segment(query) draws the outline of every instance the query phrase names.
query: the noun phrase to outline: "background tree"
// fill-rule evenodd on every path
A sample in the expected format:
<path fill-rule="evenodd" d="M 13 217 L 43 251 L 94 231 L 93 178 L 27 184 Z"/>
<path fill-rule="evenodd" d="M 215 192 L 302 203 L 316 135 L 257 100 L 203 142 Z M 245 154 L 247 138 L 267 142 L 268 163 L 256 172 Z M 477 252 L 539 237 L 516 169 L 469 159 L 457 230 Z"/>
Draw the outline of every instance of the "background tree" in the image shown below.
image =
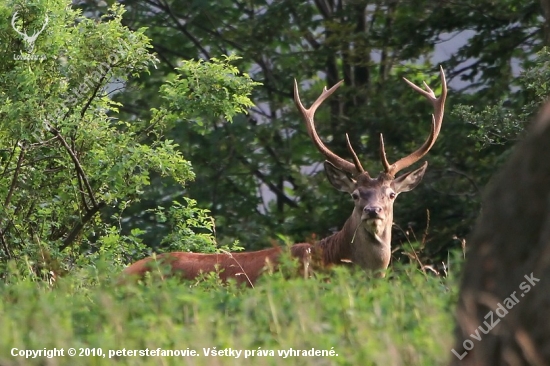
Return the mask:
<path fill-rule="evenodd" d="M 544 42 L 541 4 L 517 0 L 502 2 L 484 0 L 473 4 L 467 1 L 433 3 L 428 1 L 280 1 L 269 3 L 262 1 L 125 1 L 128 9 L 125 24 L 134 29 L 145 25 L 161 62 L 150 78 L 142 79 L 117 96 L 126 102 L 124 112 L 131 116 L 143 116 L 160 101 L 155 91 L 179 59 L 201 58 L 208 59 L 215 55 L 236 53 L 243 57 L 238 66 L 264 85 L 252 94 L 257 105 L 248 117 L 238 116 L 231 125 L 205 119 L 202 132 L 185 125 L 169 136 L 181 144 L 184 153 L 194 164 L 198 179 L 186 189 L 202 206 L 210 209 L 216 220 L 217 235 L 220 242 L 229 242 L 236 238 L 249 248 L 269 245 L 268 241 L 281 233 L 295 242 L 326 235 L 342 224 L 350 209 L 326 182 L 320 164 L 322 159 L 309 141 L 292 101 L 292 85 L 294 77 L 301 82 L 305 101 L 312 100 L 323 87 L 344 78 L 345 84 L 318 114 L 318 130 L 330 147 L 346 156 L 344 134 L 348 132 L 362 159 L 373 173 L 381 169 L 378 157 L 378 133 L 386 135 L 390 159 L 402 156 L 418 145 L 429 130 L 429 107 L 399 79 L 403 75 L 417 82 L 436 82 L 438 61 L 445 67 L 452 86 L 441 137 L 428 157 L 430 165 L 425 181 L 415 193 L 401 199 L 396 214 L 396 245 L 414 232 L 420 241 L 430 217 L 427 256 L 446 257 L 446 249 L 459 244 L 451 238 L 466 236 L 480 208 L 479 193 L 513 140 L 499 146 L 482 147 L 476 136 L 479 127 L 461 114 L 451 114 L 456 103 L 472 105 L 474 114 L 489 105 L 501 105 L 517 86 L 514 82 L 517 70 L 532 63 L 532 56 Z M 157 243 L 158 228 L 146 210 L 181 194 L 177 189 L 166 187 L 159 191 L 156 182 L 148 188 L 143 205 L 128 212 L 128 228 L 136 226 L 147 228 L 147 243 Z M 465 44 L 444 57 L 440 52 L 452 39 L 464 36 Z M 436 48 L 440 49 L 437 63 L 432 59 Z"/>

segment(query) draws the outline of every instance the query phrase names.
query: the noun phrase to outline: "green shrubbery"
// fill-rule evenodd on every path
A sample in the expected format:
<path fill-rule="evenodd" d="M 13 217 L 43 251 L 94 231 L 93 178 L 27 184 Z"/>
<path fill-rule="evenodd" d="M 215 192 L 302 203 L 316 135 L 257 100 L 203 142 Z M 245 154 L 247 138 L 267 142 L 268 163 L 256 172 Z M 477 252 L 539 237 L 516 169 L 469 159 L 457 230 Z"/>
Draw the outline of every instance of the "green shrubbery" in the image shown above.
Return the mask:
<path fill-rule="evenodd" d="M 98 19 L 87 18 L 66 0 L 53 0 L 47 3 L 32 3 L 21 1 L 0 4 L 0 43 L 6 46 L 0 57 L 0 279 L 7 280 L 6 265 L 11 260 L 24 273 L 36 279 L 49 279 L 95 263 L 101 256 L 120 265 L 145 256 L 155 243 L 142 241 L 144 234 L 152 234 L 167 250 L 216 251 L 213 221 L 207 209 L 197 207 L 196 202 L 185 196 L 185 185 L 195 177 L 189 161 L 185 159 L 178 144 L 167 136 L 185 123 L 203 134 L 205 118 L 210 122 L 230 120 L 253 105 L 248 96 L 257 84 L 233 65 L 237 57 L 231 56 L 199 62 L 183 60 L 157 92 L 163 101 L 163 105 L 148 109 L 148 117 L 143 119 L 134 115 L 126 118 L 119 112 L 125 106 L 113 100 L 113 94 L 126 87 L 127 80 L 147 74 L 158 61 L 151 51 L 151 40 L 145 36 L 143 29 L 133 31 L 122 24 L 123 7 L 115 4 Z M 144 199 L 145 187 L 152 185 L 158 191 L 163 202 L 170 201 L 170 207 L 145 212 L 151 219 L 122 231 L 125 212 Z M 46 31 L 37 38 L 32 55 L 13 27 L 33 29 L 44 24 L 48 18 Z M 44 55 L 41 61 L 25 61 L 14 56 L 29 56 Z M 164 192 L 166 185 L 177 188 L 178 194 Z M 159 234 L 159 226 L 169 229 Z"/>
<path fill-rule="evenodd" d="M 402 267 L 387 280 L 370 279 L 361 271 L 352 272 L 341 268 L 330 275 L 330 281 L 319 279 L 284 278 L 285 272 L 263 276 L 254 289 L 219 285 L 212 279 L 196 284 L 188 283 L 182 284 L 172 280 L 132 285 L 117 285 L 118 269 L 99 260 L 97 267 L 84 270 L 61 279 L 52 287 L 12 275 L 12 282 L 0 284 L 0 335 L 0 365 L 43 365 L 44 358 L 29 359 L 11 356 L 12 349 L 65 349 L 65 356 L 51 359 L 49 365 L 73 365 L 86 364 L 109 365 L 115 362 L 126 365 L 188 364 L 193 365 L 277 365 L 281 364 L 330 365 L 407 364 L 421 365 L 442 364 L 450 355 L 452 320 L 451 310 L 456 294 L 454 281 L 423 275 L 411 266 Z M 191 358 L 142 356 L 109 358 L 108 350 L 143 350 L 148 349 L 175 350 L 195 349 L 200 356 Z M 218 350 L 229 348 L 236 350 L 273 350 L 276 356 L 244 358 L 244 351 L 238 359 L 231 357 L 205 357 L 202 348 L 214 348 Z M 334 350 L 338 357 L 278 357 L 278 350 Z M 68 357 L 66 351 L 70 348 L 101 348 L 106 357 Z"/>

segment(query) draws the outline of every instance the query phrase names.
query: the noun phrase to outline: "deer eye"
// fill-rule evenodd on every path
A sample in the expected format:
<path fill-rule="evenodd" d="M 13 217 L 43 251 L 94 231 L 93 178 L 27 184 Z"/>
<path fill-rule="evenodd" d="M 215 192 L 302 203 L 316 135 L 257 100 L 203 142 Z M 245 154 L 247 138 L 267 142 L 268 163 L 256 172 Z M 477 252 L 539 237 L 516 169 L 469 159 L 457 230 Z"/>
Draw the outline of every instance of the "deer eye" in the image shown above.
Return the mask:
<path fill-rule="evenodd" d="M 396 199 L 394 198 L 398 195 L 394 192 L 390 192 L 389 195 L 390 199 Z"/>
<path fill-rule="evenodd" d="M 356 200 L 360 197 L 359 196 L 355 191 L 354 193 L 351 194 L 353 195 L 351 195 L 354 200 Z"/>

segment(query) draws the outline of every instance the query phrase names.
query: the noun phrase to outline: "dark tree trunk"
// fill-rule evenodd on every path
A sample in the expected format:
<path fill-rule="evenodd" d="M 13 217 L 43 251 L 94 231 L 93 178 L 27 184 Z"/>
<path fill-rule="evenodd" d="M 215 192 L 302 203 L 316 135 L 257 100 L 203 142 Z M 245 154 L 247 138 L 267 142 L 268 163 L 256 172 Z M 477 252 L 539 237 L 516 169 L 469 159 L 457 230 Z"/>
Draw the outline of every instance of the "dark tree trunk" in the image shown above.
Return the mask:
<path fill-rule="evenodd" d="M 517 146 L 511 158 L 500 173 L 495 177 L 485 193 L 482 213 L 472 236 L 467 243 L 469 249 L 463 275 L 457 312 L 456 342 L 452 351 L 451 365 L 550 365 L 550 104 L 547 104 L 524 141 Z"/>

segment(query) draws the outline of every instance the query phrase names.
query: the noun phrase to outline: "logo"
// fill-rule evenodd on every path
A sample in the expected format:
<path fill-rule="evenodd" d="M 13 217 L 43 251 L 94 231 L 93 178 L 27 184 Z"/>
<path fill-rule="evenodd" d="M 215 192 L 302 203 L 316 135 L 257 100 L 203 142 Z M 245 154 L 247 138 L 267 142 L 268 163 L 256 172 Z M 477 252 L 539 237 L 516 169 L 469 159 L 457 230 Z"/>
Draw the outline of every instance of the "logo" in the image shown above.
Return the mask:
<path fill-rule="evenodd" d="M 21 31 L 17 29 L 16 23 L 18 12 L 19 11 L 15 11 L 12 18 L 11 24 L 13 28 L 18 34 L 22 36 L 24 41 L 26 42 L 27 46 L 28 53 L 32 53 L 34 49 L 34 44 L 37 38 L 43 31 L 48 23 L 49 19 L 47 15 L 45 16 L 45 20 L 43 25 L 41 29 L 33 34 L 32 36 L 28 36 L 26 33 Z"/>

